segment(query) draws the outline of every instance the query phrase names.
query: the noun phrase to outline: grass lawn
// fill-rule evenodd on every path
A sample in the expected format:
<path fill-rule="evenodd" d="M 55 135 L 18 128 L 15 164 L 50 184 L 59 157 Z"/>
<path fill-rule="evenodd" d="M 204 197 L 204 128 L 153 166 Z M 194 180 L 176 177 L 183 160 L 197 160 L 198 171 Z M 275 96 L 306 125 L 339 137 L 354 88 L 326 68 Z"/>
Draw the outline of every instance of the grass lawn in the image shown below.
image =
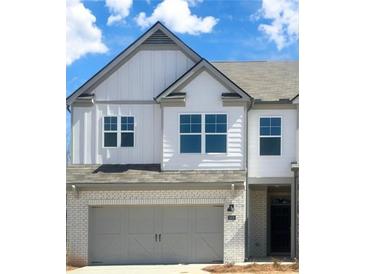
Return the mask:
<path fill-rule="evenodd" d="M 233 273 L 238 274 L 242 273 L 247 274 L 277 274 L 281 273 L 290 274 L 298 274 L 299 270 L 299 263 L 291 264 L 282 264 L 275 262 L 271 264 L 258 264 L 254 263 L 249 265 L 236 265 L 232 264 L 216 265 L 211 265 L 202 269 L 210 273 L 220 274 L 225 273 Z"/>

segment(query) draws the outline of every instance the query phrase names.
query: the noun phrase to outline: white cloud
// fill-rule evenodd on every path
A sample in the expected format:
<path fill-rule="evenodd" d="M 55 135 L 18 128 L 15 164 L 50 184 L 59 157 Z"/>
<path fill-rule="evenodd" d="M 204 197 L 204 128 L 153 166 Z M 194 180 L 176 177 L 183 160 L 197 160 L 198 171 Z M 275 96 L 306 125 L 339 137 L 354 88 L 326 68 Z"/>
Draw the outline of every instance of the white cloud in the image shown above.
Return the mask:
<path fill-rule="evenodd" d="M 102 41 L 102 32 L 95 24 L 96 19 L 92 12 L 88 9 L 78 0 L 67 0 L 66 5 L 66 64 L 70 65 L 76 60 L 80 58 L 88 53 L 105 53 L 108 49 Z"/>
<path fill-rule="evenodd" d="M 109 26 L 122 21 L 128 16 L 133 2 L 132 0 L 106 0 L 105 3 L 108 8 L 111 15 L 108 17 L 107 24 Z"/>
<path fill-rule="evenodd" d="M 280 50 L 298 40 L 298 36 L 299 32 L 298 27 L 298 0 L 263 0 L 261 8 L 255 16 L 256 19 L 266 19 L 271 20 L 271 24 L 260 24 L 258 29 L 267 35 L 270 40 L 276 43 L 278 50 Z"/>
<path fill-rule="evenodd" d="M 169 28 L 173 31 L 180 33 L 186 33 L 194 35 L 197 35 L 201 33 L 208 33 L 212 31 L 214 26 L 218 23 L 218 19 L 211 16 L 204 17 L 199 17 L 191 13 L 189 6 L 193 6 L 202 1 L 203 0 L 163 0 L 154 10 L 151 16 L 147 17 L 145 12 L 142 12 L 135 18 L 137 23 L 140 27 L 145 28 L 152 25 L 157 21 L 161 21 Z"/>

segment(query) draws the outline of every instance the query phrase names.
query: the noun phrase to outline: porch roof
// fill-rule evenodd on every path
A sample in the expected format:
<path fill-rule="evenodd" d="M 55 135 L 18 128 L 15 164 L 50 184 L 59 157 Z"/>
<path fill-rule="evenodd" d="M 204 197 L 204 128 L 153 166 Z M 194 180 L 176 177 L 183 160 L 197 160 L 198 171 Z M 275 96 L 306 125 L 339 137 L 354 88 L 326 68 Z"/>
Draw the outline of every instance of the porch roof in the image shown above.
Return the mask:
<path fill-rule="evenodd" d="M 76 185 L 80 187 L 109 185 L 110 186 L 122 185 L 126 186 L 145 185 L 143 186 L 152 185 L 179 185 L 186 184 L 194 186 L 202 185 L 209 186 L 220 186 L 225 185 L 230 187 L 232 183 L 239 184 L 243 184 L 246 173 L 246 171 L 240 170 L 219 170 L 210 171 L 206 170 L 200 171 L 161 171 L 159 164 L 143 164 L 141 165 L 71 165 L 67 166 L 67 173 L 66 175 L 67 185 Z"/>

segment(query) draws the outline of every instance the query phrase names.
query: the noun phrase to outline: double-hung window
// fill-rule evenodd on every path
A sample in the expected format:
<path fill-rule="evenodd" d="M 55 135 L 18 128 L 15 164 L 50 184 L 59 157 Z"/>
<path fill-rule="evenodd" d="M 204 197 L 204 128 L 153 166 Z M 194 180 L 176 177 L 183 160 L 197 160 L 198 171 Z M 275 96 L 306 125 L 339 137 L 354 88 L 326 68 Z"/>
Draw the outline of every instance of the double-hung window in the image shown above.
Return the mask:
<path fill-rule="evenodd" d="M 184 114 L 180 116 L 180 153 L 201 153 L 201 127 L 202 129 L 201 123 L 202 119 L 201 118 L 201 114 Z"/>
<path fill-rule="evenodd" d="M 121 119 L 121 147 L 133 147 L 134 145 L 134 117 L 132 116 L 122 116 Z"/>
<path fill-rule="evenodd" d="M 260 156 L 276 156 L 274 155 L 281 156 L 281 117 L 260 117 Z"/>
<path fill-rule="evenodd" d="M 205 153 L 226 153 L 227 147 L 227 114 L 205 114 Z"/>
<path fill-rule="evenodd" d="M 106 116 L 108 117 L 104 117 L 104 147 L 117 147 L 117 116 Z"/>

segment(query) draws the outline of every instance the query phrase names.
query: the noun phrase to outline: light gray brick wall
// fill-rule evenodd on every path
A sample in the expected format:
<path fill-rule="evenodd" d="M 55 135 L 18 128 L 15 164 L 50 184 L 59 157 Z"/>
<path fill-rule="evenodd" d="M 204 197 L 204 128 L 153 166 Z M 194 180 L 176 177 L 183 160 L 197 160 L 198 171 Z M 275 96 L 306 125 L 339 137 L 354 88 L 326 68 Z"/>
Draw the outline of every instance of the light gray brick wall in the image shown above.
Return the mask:
<path fill-rule="evenodd" d="M 224 262 L 243 262 L 245 257 L 245 191 L 243 190 L 174 190 L 153 190 L 149 191 L 80 191 L 78 198 L 75 193 L 71 191 L 67 191 L 67 245 L 68 259 L 71 264 L 78 265 L 88 265 L 88 210 L 89 206 L 105 205 L 177 205 L 214 204 L 220 204 L 224 205 Z M 231 213 L 226 212 L 229 204 L 235 204 L 235 211 Z M 236 215 L 236 221 L 228 221 L 228 214 Z"/>
<path fill-rule="evenodd" d="M 249 194 L 249 204 L 250 202 L 249 211 L 249 257 L 263 257 L 267 256 L 267 188 L 258 190 L 254 190 L 250 189 Z"/>

